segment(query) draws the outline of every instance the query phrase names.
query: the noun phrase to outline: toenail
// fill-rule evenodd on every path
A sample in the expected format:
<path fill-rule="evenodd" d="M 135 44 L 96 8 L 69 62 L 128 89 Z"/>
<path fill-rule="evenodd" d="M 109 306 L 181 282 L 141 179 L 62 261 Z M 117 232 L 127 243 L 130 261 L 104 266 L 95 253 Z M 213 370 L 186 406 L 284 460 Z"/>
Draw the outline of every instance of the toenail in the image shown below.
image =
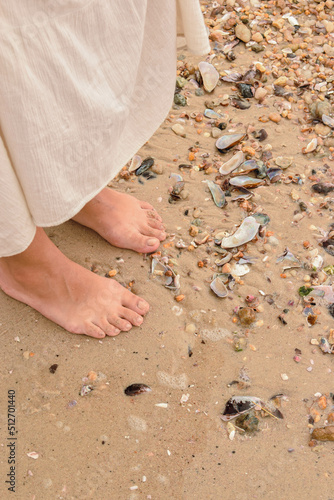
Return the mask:
<path fill-rule="evenodd" d="M 137 317 L 136 320 L 136 324 L 138 325 L 142 324 L 143 320 L 144 319 L 140 316 L 141 317 Z"/>
<path fill-rule="evenodd" d="M 133 326 L 129 323 L 128 322 L 125 326 L 126 331 L 127 330 L 130 330 L 132 327 Z"/>
<path fill-rule="evenodd" d="M 151 238 L 147 240 L 147 245 L 150 246 L 155 246 L 157 242 L 158 241 L 154 238 Z"/>
<path fill-rule="evenodd" d="M 139 301 L 137 305 L 140 310 L 145 310 L 146 308 L 146 303 L 143 301 Z"/>

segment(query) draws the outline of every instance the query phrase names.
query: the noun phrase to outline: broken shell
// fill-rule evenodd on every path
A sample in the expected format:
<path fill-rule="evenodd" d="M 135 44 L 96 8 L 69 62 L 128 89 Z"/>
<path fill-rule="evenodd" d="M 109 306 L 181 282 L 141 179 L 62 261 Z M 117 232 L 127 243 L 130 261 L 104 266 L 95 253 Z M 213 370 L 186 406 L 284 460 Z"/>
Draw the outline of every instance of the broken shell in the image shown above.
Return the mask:
<path fill-rule="evenodd" d="M 152 167 L 154 163 L 154 159 L 151 157 L 149 157 L 142 161 L 142 162 L 140 166 L 136 169 L 135 174 L 137 176 L 141 175 L 142 174 L 147 171 L 150 167 Z"/>
<path fill-rule="evenodd" d="M 253 178 L 245 175 L 241 175 L 233 178 L 229 180 L 230 185 L 238 187 L 249 188 L 255 188 L 264 184 L 264 181 L 260 179 Z"/>
<path fill-rule="evenodd" d="M 129 172 L 131 173 L 138 169 L 140 166 L 142 162 L 141 156 L 137 155 L 136 155 L 132 158 L 131 163 L 129 168 Z"/>
<path fill-rule="evenodd" d="M 280 168 L 276 167 L 277 168 L 273 167 L 267 170 L 267 175 L 271 183 L 277 182 L 281 177 L 283 171 Z"/>
<path fill-rule="evenodd" d="M 227 175 L 240 166 L 243 162 L 245 157 L 244 158 L 244 153 L 241 151 L 239 151 L 220 167 L 219 172 L 219 173 L 223 175 Z"/>
<path fill-rule="evenodd" d="M 258 131 L 254 131 L 253 134 L 254 138 L 258 140 L 260 142 L 264 141 L 268 136 L 268 134 L 265 129 L 264 130 L 263 128 Z"/>
<path fill-rule="evenodd" d="M 317 148 L 318 142 L 317 138 L 314 138 L 308 143 L 306 147 L 302 149 L 302 152 L 305 154 L 312 152 Z"/>
<path fill-rule="evenodd" d="M 211 282 L 210 287 L 211 289 L 218 297 L 223 298 L 227 296 L 228 292 L 226 287 L 223 282 L 222 278 L 219 276 L 218 276 Z"/>
<path fill-rule="evenodd" d="M 133 396 L 141 394 L 145 392 L 150 392 L 151 390 L 151 388 L 145 384 L 140 383 L 136 383 L 127 387 L 124 391 L 124 393 L 128 396 Z"/>
<path fill-rule="evenodd" d="M 203 61 L 199 63 L 198 67 L 202 77 L 204 89 L 208 92 L 212 92 L 216 86 L 219 80 L 219 74 L 215 67 L 211 64 L 207 62 Z"/>
<path fill-rule="evenodd" d="M 256 221 L 254 217 L 250 216 L 243 220 L 241 225 L 234 234 L 228 237 L 223 238 L 221 242 L 221 248 L 232 248 L 240 246 L 252 240 L 256 235 L 260 226 L 260 224 Z"/>
<path fill-rule="evenodd" d="M 249 109 L 251 105 L 251 103 L 244 99 L 232 98 L 231 101 L 231 105 L 237 108 L 242 110 Z"/>
<path fill-rule="evenodd" d="M 253 193 L 245 188 L 241 187 L 240 187 L 235 190 L 239 193 L 237 195 L 232 198 L 231 197 L 231 201 L 247 200 L 253 197 Z"/>
<path fill-rule="evenodd" d="M 237 134 L 225 135 L 217 139 L 216 144 L 217 149 L 222 153 L 223 153 L 233 147 L 239 143 L 246 137 L 245 133 L 241 134 Z"/>
<path fill-rule="evenodd" d="M 236 263 L 231 269 L 231 274 L 234 276 L 242 277 L 243 276 L 250 272 L 250 269 L 248 265 L 246 264 L 242 264 Z"/>
<path fill-rule="evenodd" d="M 218 113 L 211 109 L 206 108 L 204 112 L 205 117 L 206 117 L 210 119 L 216 119 L 220 120 L 222 119 L 222 115 Z"/>
<path fill-rule="evenodd" d="M 322 116 L 322 120 L 323 124 L 332 128 L 334 128 L 334 119 L 324 114 Z"/>
<path fill-rule="evenodd" d="M 220 259 L 217 259 L 215 262 L 215 264 L 219 267 L 220 267 L 229 262 L 232 258 L 232 253 L 228 252 L 227 252 L 225 256 Z"/>
<path fill-rule="evenodd" d="M 208 180 L 207 183 L 214 201 L 217 207 L 222 208 L 226 205 L 225 195 L 221 188 L 211 180 Z"/>

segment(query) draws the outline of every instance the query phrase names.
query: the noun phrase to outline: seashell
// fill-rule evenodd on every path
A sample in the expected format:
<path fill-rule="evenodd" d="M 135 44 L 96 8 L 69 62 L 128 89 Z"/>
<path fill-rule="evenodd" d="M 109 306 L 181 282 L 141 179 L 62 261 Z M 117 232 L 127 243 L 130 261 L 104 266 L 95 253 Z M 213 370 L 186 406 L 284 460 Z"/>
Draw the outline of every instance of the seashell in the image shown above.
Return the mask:
<path fill-rule="evenodd" d="M 293 157 L 288 157 L 280 156 L 275 159 L 275 164 L 279 167 L 283 169 L 286 169 L 291 166 L 293 159 Z"/>
<path fill-rule="evenodd" d="M 176 135 L 178 135 L 182 137 L 186 137 L 185 130 L 183 126 L 181 124 L 177 123 L 171 127 L 173 131 Z"/>
<path fill-rule="evenodd" d="M 267 175 L 271 183 L 277 182 L 281 177 L 283 170 L 277 167 L 272 167 L 267 170 Z"/>
<path fill-rule="evenodd" d="M 82 396 L 86 396 L 88 394 L 94 389 L 92 385 L 83 385 L 81 389 L 80 390 L 79 395 Z"/>
<path fill-rule="evenodd" d="M 316 255 L 311 262 L 312 268 L 316 270 L 320 270 L 322 268 L 324 261 L 324 260 L 321 255 Z"/>
<path fill-rule="evenodd" d="M 329 116 L 328 116 L 324 114 L 322 116 L 322 120 L 323 124 L 328 126 L 332 128 L 334 128 L 334 119 Z"/>
<path fill-rule="evenodd" d="M 142 174 L 152 167 L 154 163 L 154 159 L 151 157 L 149 157 L 144 160 L 143 160 L 141 164 L 137 170 L 135 171 L 135 175 L 138 176 Z"/>
<path fill-rule="evenodd" d="M 176 182 L 181 182 L 183 181 L 183 177 L 179 174 L 173 173 L 171 173 L 169 177 L 170 178 L 175 179 Z"/>
<path fill-rule="evenodd" d="M 210 286 L 211 290 L 219 297 L 221 298 L 225 298 L 228 294 L 228 293 L 227 289 L 220 276 L 218 276 L 211 282 Z"/>
<path fill-rule="evenodd" d="M 268 138 L 268 134 L 265 129 L 261 129 L 258 131 L 254 131 L 253 134 L 254 138 L 261 142 Z"/>
<path fill-rule="evenodd" d="M 249 216 L 244 219 L 241 225 L 233 235 L 223 238 L 221 242 L 221 248 L 234 248 L 242 245 L 252 240 L 256 235 L 260 226 L 260 225 L 253 216 Z"/>
<path fill-rule="evenodd" d="M 136 383 L 127 387 L 124 391 L 124 393 L 128 396 L 133 396 L 141 394 L 146 392 L 150 392 L 152 389 L 148 386 L 145 384 L 140 383 Z"/>
<path fill-rule="evenodd" d="M 249 188 L 255 188 L 264 184 L 264 182 L 262 179 L 258 179 L 250 177 L 245 175 L 241 175 L 233 178 L 229 180 L 230 185 L 238 187 Z"/>
<path fill-rule="evenodd" d="M 226 162 L 219 168 L 219 173 L 222 175 L 227 175 L 237 168 L 238 168 L 241 163 L 243 163 L 245 156 L 244 158 L 244 154 L 241 150 L 234 155 Z"/>
<path fill-rule="evenodd" d="M 251 85 L 243 83 L 237 83 L 237 85 L 236 85 L 240 92 L 243 98 L 250 98 L 254 97 L 254 93 Z"/>
<path fill-rule="evenodd" d="M 226 82 L 233 83 L 240 81 L 242 79 L 242 75 L 239 73 L 234 73 L 232 72 L 222 77 L 222 80 Z"/>
<path fill-rule="evenodd" d="M 237 276 L 240 277 L 245 275 L 250 272 L 250 269 L 248 265 L 246 264 L 242 264 L 236 263 L 231 269 L 231 273 L 233 276 Z"/>
<path fill-rule="evenodd" d="M 317 138 L 314 138 L 308 143 L 306 147 L 302 149 L 302 152 L 305 154 L 312 152 L 317 148 L 318 142 Z"/>
<path fill-rule="evenodd" d="M 177 247 L 175 248 L 182 249 L 187 248 L 187 244 L 181 239 L 177 241 L 175 245 Z"/>
<path fill-rule="evenodd" d="M 222 115 L 221 115 L 213 110 L 208 108 L 204 111 L 205 118 L 206 117 L 212 119 L 218 119 L 218 120 L 222 119 Z"/>
<path fill-rule="evenodd" d="M 245 188 L 243 188 L 241 187 L 236 190 L 240 193 L 235 196 L 236 197 L 231 198 L 231 201 L 247 200 L 253 197 L 253 193 Z"/>
<path fill-rule="evenodd" d="M 263 213 L 256 213 L 251 216 L 262 226 L 267 225 L 270 221 L 270 219 L 268 215 Z"/>
<path fill-rule="evenodd" d="M 248 160 L 242 164 L 241 167 L 246 169 L 244 170 L 239 170 L 238 172 L 234 172 L 231 176 L 232 177 L 247 175 L 252 172 L 256 173 L 256 177 L 262 179 L 266 177 L 267 173 L 267 169 L 265 165 L 262 161 L 258 160 Z"/>
<path fill-rule="evenodd" d="M 199 233 L 194 239 L 194 243 L 195 241 L 196 245 L 201 245 L 203 244 L 209 239 L 210 235 L 208 232 L 204 231 L 205 232 Z"/>
<path fill-rule="evenodd" d="M 239 143 L 246 137 L 246 133 L 241 133 L 243 134 L 238 134 L 224 135 L 221 137 L 217 139 L 216 144 L 217 149 L 222 153 L 226 153 L 225 152 Z"/>
<path fill-rule="evenodd" d="M 232 258 L 232 253 L 228 252 L 226 252 L 226 255 L 220 259 L 217 259 L 215 262 L 215 264 L 219 267 L 220 267 L 229 262 Z"/>
<path fill-rule="evenodd" d="M 177 182 L 176 182 L 170 194 L 173 199 L 180 199 L 181 197 L 181 192 L 183 191 L 185 184 L 185 182 L 183 181 L 179 181 Z"/>
<path fill-rule="evenodd" d="M 217 207 L 222 208 L 226 205 L 226 202 L 225 195 L 221 188 L 211 180 L 208 180 L 207 183 L 214 201 Z"/>
<path fill-rule="evenodd" d="M 137 155 L 136 155 L 132 157 L 131 163 L 129 168 L 129 172 L 131 173 L 138 169 L 140 166 L 142 162 L 141 156 Z"/>
<path fill-rule="evenodd" d="M 204 88 L 207 92 L 212 92 L 216 86 L 219 80 L 219 74 L 215 67 L 211 64 L 207 62 L 203 61 L 199 63 L 198 67 L 203 80 L 203 84 Z"/>

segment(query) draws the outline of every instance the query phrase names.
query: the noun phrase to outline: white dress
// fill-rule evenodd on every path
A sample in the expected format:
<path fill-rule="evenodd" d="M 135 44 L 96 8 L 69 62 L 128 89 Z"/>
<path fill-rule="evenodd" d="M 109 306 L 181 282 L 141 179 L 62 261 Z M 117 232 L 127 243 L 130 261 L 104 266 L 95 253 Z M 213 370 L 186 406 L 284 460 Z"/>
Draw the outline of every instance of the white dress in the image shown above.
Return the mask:
<path fill-rule="evenodd" d="M 71 218 L 110 181 L 157 129 L 166 116 L 172 103 L 175 80 L 176 28 L 176 0 L 0 0 L 0 200 L 0 257 L 14 255 L 26 249 L 34 238 L 36 226 L 46 227 L 59 224 Z M 182 17 L 183 29 L 189 49 L 198 54 L 208 53 L 210 48 L 198 0 L 179 0 L 178 10 Z"/>

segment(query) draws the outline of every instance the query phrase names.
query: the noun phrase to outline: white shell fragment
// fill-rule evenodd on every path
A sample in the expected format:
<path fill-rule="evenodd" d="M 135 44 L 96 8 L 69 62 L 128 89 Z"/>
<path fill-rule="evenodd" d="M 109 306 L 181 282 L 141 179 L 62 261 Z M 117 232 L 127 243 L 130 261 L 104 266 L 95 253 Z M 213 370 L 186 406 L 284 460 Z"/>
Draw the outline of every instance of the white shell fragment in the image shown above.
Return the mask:
<path fill-rule="evenodd" d="M 208 92 L 212 92 L 216 86 L 219 80 L 219 74 L 215 67 L 211 64 L 207 62 L 203 61 L 199 63 L 198 67 L 202 77 L 204 89 Z"/>
<path fill-rule="evenodd" d="M 241 225 L 234 234 L 228 237 L 223 238 L 221 242 L 221 248 L 232 248 L 240 246 L 252 240 L 256 235 L 260 226 L 253 216 L 249 216 L 244 219 Z"/>
<path fill-rule="evenodd" d="M 334 119 L 324 114 L 322 116 L 322 120 L 323 124 L 332 128 L 334 128 Z"/>
<path fill-rule="evenodd" d="M 219 173 L 223 175 L 227 175 L 233 171 L 241 165 L 244 161 L 245 157 L 244 158 L 244 154 L 242 151 L 238 151 L 235 155 L 222 165 L 219 170 Z"/>
<path fill-rule="evenodd" d="M 33 451 L 28 453 L 27 452 L 27 456 L 31 458 L 36 460 L 37 459 L 39 458 L 39 454 L 37 452 Z"/>
<path fill-rule="evenodd" d="M 318 142 L 317 138 L 314 138 L 308 143 L 306 147 L 302 149 L 302 152 L 305 154 L 312 152 L 317 148 Z"/>
<path fill-rule="evenodd" d="M 132 172 L 133 172 L 138 169 L 142 162 L 142 160 L 141 156 L 137 155 L 136 155 L 132 157 L 131 163 L 129 169 L 130 174 Z"/>

